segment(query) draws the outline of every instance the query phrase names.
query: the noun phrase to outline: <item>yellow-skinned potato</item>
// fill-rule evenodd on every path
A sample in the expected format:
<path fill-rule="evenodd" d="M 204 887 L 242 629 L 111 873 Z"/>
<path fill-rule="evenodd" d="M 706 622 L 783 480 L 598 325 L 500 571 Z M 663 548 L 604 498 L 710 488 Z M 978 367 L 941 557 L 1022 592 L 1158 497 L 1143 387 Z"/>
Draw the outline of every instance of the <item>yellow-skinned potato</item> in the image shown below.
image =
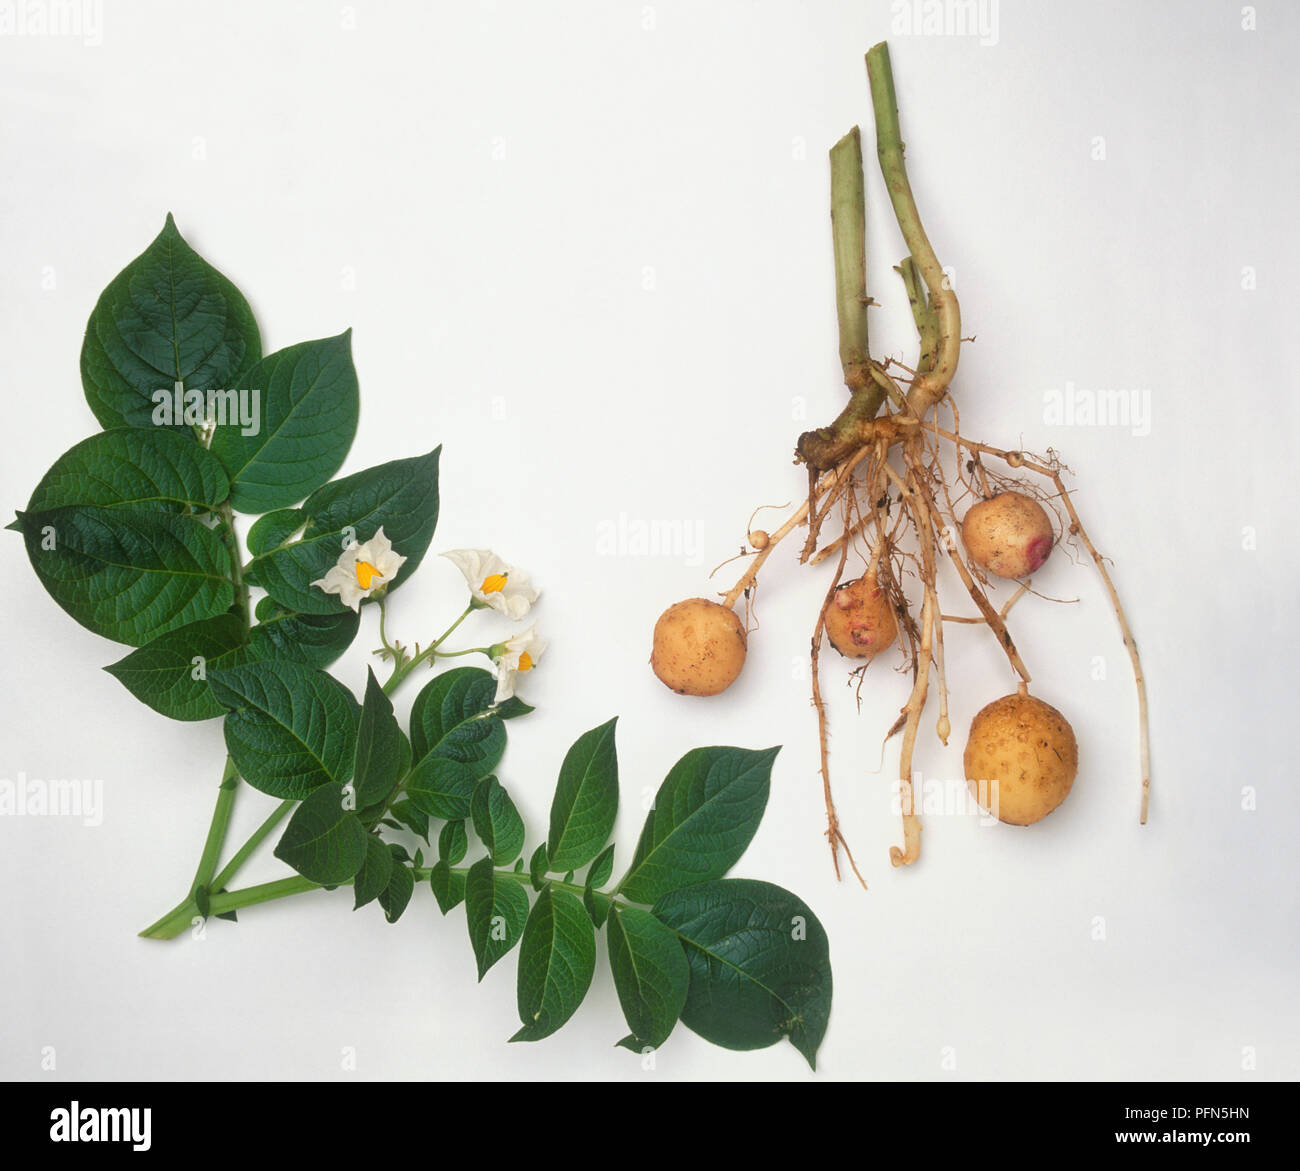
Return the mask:
<path fill-rule="evenodd" d="M 1054 545 L 1054 531 L 1048 513 L 1035 499 L 1019 493 L 1007 492 L 976 504 L 967 511 L 962 523 L 963 544 L 974 561 L 987 572 L 999 577 L 1013 579 L 1033 573 L 1045 562 Z"/>
<path fill-rule="evenodd" d="M 724 691 L 739 675 L 744 665 L 747 649 L 746 633 L 742 622 L 732 609 L 707 599 L 695 598 L 676 603 L 659 617 L 654 630 L 651 665 L 658 678 L 674 692 L 696 696 L 712 696 Z"/>
<path fill-rule="evenodd" d="M 847 658 L 870 659 L 895 643 L 898 634 L 896 618 L 887 592 L 877 584 L 876 576 L 872 575 L 841 585 L 827 608 L 825 622 L 827 637 L 836 650 Z"/>
<path fill-rule="evenodd" d="M 1077 743 L 1072 728 L 1062 713 L 1048 704 L 1023 692 L 1002 697 L 985 706 L 974 718 L 964 756 L 964 770 L 971 792 L 982 807 L 1006 824 L 1031 825 L 1056 809 L 1070 792 L 1078 767 Z"/>

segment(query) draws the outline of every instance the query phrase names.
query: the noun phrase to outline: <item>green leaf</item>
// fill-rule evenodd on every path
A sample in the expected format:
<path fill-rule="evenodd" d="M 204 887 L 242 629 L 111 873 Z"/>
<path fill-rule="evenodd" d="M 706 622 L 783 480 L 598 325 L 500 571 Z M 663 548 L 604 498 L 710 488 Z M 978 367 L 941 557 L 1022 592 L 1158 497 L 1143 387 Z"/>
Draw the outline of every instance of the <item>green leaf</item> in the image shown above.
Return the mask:
<path fill-rule="evenodd" d="M 234 601 L 230 555 L 218 534 L 191 516 L 125 507 L 72 506 L 19 515 L 30 561 L 43 585 L 59 605 L 81 624 L 101 636 L 140 647 L 166 632 L 225 612 Z"/>
<path fill-rule="evenodd" d="M 491 673 L 480 668 L 462 667 L 438 675 L 419 692 L 412 706 L 410 725 L 413 756 L 417 763 L 432 755 L 467 765 L 475 780 L 493 771 L 502 758 L 506 743 L 506 732 L 500 717 L 492 712 L 497 683 Z"/>
<path fill-rule="evenodd" d="M 464 819 L 470 817 L 472 796 L 476 779 L 472 770 L 457 761 L 431 755 L 416 765 L 407 779 L 405 791 L 412 802 L 431 817 L 447 821 Z"/>
<path fill-rule="evenodd" d="M 581 901 L 570 893 L 547 886 L 538 897 L 525 925 L 520 946 L 517 995 L 519 1013 L 523 1026 L 510 1041 L 536 1041 L 552 1034 L 567 1022 L 580 1005 L 591 983 L 595 962 L 594 927 Z"/>
<path fill-rule="evenodd" d="M 228 499 L 230 483 L 219 460 L 189 436 L 159 428 L 121 428 L 96 434 L 72 447 L 59 458 L 40 481 L 27 507 L 30 513 L 68 506 L 130 507 L 179 513 L 191 508 L 209 510 Z"/>
<path fill-rule="evenodd" d="M 468 838 L 464 820 L 447 821 L 440 832 L 438 846 L 440 859 L 450 866 L 457 866 L 466 856 L 468 848 Z"/>
<path fill-rule="evenodd" d="M 494 775 L 478 780 L 471 799 L 471 814 L 476 834 L 489 851 L 492 861 L 498 866 L 507 866 L 519 856 L 524 846 L 525 830 L 522 819 L 509 795 Z"/>
<path fill-rule="evenodd" d="M 681 1016 L 683 1023 L 710 1042 L 736 1051 L 767 1047 L 786 1035 L 814 1069 L 816 1053 L 825 1032 L 831 1007 L 832 981 L 828 942 L 822 926 L 803 901 L 776 885 L 752 880 L 722 878 L 667 893 L 652 907 L 652 915 L 679 934 L 690 969 L 690 986 Z"/>
<path fill-rule="evenodd" d="M 250 555 L 256 557 L 268 553 L 286 543 L 306 524 L 306 518 L 299 508 L 287 508 L 267 513 L 258 519 L 249 529 L 246 542 Z M 275 608 L 274 599 L 264 598 L 264 602 Z"/>
<path fill-rule="evenodd" d="M 477 964 L 479 982 L 494 964 L 511 950 L 519 939 L 529 914 L 528 898 L 520 884 L 509 878 L 497 877 L 492 858 L 488 856 L 471 866 L 466 877 L 464 894 L 468 929 Z"/>
<path fill-rule="evenodd" d="M 530 859 L 529 866 L 530 881 L 535 891 L 540 892 L 545 885 L 545 876 L 547 872 L 547 848 L 545 842 L 537 847 Z"/>
<path fill-rule="evenodd" d="M 125 426 L 145 428 L 155 426 L 153 394 L 160 389 L 170 393 L 176 381 L 200 391 L 238 388 L 241 374 L 261 358 L 261 339 L 249 305 L 236 287 L 185 243 L 169 213 L 162 231 L 149 247 L 118 274 L 103 292 L 89 318 L 81 355 L 81 375 L 87 403 L 104 429 Z"/>
<path fill-rule="evenodd" d="M 637 1051 L 656 1048 L 670 1035 L 685 1006 L 690 979 L 690 968 L 676 932 L 643 909 L 617 906 L 610 913 L 607 934 L 609 958 L 617 992 L 635 1044 L 627 1046 Z"/>
<path fill-rule="evenodd" d="M 210 447 L 226 468 L 232 483 L 231 504 L 242 513 L 264 513 L 294 504 L 325 483 L 341 466 L 356 434 L 359 411 L 358 383 L 351 350 L 351 330 L 337 336 L 295 344 L 263 358 L 242 378 L 243 385 L 261 392 L 256 433 L 246 435 L 239 425 L 217 426 Z"/>
<path fill-rule="evenodd" d="M 431 867 L 430 880 L 431 888 L 441 911 L 444 916 L 465 899 L 466 889 L 466 874 L 452 870 L 447 860 L 443 860 Z"/>
<path fill-rule="evenodd" d="M 317 788 L 306 797 L 293 814 L 275 850 L 275 855 L 309 880 L 328 886 L 337 886 L 353 878 L 367 860 L 368 836 L 354 812 L 345 806 L 347 797 L 341 784 L 327 783 Z"/>
<path fill-rule="evenodd" d="M 351 645 L 359 628 L 359 614 L 347 608 L 336 614 L 323 615 L 286 613 L 273 605 L 265 609 L 259 604 L 259 621 L 249 633 L 250 648 L 255 657 L 265 659 L 287 659 L 323 669 L 335 662 Z"/>
<path fill-rule="evenodd" d="M 381 528 L 397 553 L 408 558 L 387 590 L 390 594 L 416 571 L 431 541 L 438 517 L 438 464 L 440 447 L 424 456 L 393 461 L 332 481 L 312 493 L 299 508 L 305 523 L 301 539 L 253 558 L 247 580 L 265 589 L 283 608 L 300 613 L 330 614 L 340 611 L 342 602 L 311 584 L 333 566 L 350 540 L 365 543 Z"/>
<path fill-rule="evenodd" d="M 406 828 L 428 842 L 430 827 L 428 816 L 412 802 L 408 799 L 404 798 L 392 804 L 391 814 Z"/>
<path fill-rule="evenodd" d="M 614 844 L 610 843 L 595 860 L 589 870 L 584 887 L 583 902 L 594 924 L 598 928 L 603 926 L 613 904 L 611 898 L 599 890 L 609 879 L 612 872 Z"/>
<path fill-rule="evenodd" d="M 377 897 L 389 923 L 395 923 L 399 919 L 409 903 L 414 889 L 414 878 L 411 870 L 408 866 L 397 861 L 398 855 L 394 850 L 395 861 L 388 885 Z"/>
<path fill-rule="evenodd" d="M 376 899 L 388 886 L 394 866 L 393 857 L 386 844 L 375 835 L 367 834 L 365 860 L 354 880 L 354 911 Z"/>
<path fill-rule="evenodd" d="M 675 888 L 720 877 L 743 855 L 760 823 L 769 794 L 771 768 L 779 748 L 755 751 L 729 747 L 708 747 L 690 751 L 675 764 L 659 789 L 640 836 L 631 867 L 617 891 L 635 902 L 649 904 Z"/>
<path fill-rule="evenodd" d="M 500 718 L 504 720 L 513 719 L 533 712 L 536 708 L 525 703 L 517 696 L 510 696 L 496 706 L 496 711 Z"/>
<path fill-rule="evenodd" d="M 227 709 L 212 696 L 207 680 L 207 671 L 237 664 L 248 652 L 243 621 L 237 614 L 225 613 L 165 633 L 103 669 L 115 677 L 136 697 L 162 715 L 182 721 L 197 721 L 224 715 Z"/>
<path fill-rule="evenodd" d="M 597 857 L 590 868 L 585 884 L 590 888 L 597 889 L 604 886 L 609 880 L 612 873 L 615 846 L 611 842 Z"/>
<path fill-rule="evenodd" d="M 570 748 L 563 761 L 551 808 L 548 841 L 548 866 L 553 872 L 575 869 L 591 861 L 605 845 L 613 828 L 618 806 L 618 771 L 615 741 L 617 717 L 582 735 Z"/>
<path fill-rule="evenodd" d="M 410 747 L 393 713 L 393 706 L 371 669 L 367 671 L 367 683 L 357 736 L 353 786 L 356 792 L 358 805 L 364 807 L 386 798 L 410 765 Z"/>
<path fill-rule="evenodd" d="M 272 661 L 246 664 L 208 673 L 213 696 L 229 709 L 224 727 L 226 745 L 242 776 L 256 789 L 281 798 L 303 798 L 319 786 L 332 782 L 343 786 L 351 777 L 355 755 L 359 708 L 351 693 L 335 679 L 321 671 L 292 662 Z"/>

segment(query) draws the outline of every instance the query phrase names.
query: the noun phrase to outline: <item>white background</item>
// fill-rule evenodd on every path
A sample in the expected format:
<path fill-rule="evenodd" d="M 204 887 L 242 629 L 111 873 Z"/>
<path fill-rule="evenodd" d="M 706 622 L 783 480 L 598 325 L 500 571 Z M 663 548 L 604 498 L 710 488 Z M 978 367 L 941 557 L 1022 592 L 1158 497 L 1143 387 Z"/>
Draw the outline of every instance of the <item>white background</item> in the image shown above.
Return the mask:
<path fill-rule="evenodd" d="M 443 443 L 443 513 L 427 565 L 389 608 L 399 638 L 427 640 L 461 607 L 460 577 L 436 551 L 488 545 L 532 572 L 545 591 L 536 617 L 552 646 L 524 691 L 539 711 L 513 725 L 503 775 L 539 842 L 559 761 L 578 733 L 618 713 L 624 801 L 615 835 L 625 864 L 642 820 L 641 799 L 684 750 L 701 743 L 782 744 L 764 826 L 735 872 L 788 885 L 813 906 L 831 935 L 836 1000 L 819 1067 L 827 1078 L 1292 1078 L 1298 1076 L 1295 715 L 1295 143 L 1300 12 L 1273 2 L 1245 32 L 1237 2 L 1000 4 L 995 37 L 903 34 L 887 3 L 293 3 L 106 4 L 101 38 L 0 35 L 4 130 L 0 220 L 0 348 L 5 412 L 0 502 L 11 513 L 58 454 L 95 429 L 77 378 L 80 338 L 97 294 L 174 212 L 185 237 L 250 296 L 268 350 L 353 327 L 364 410 L 346 472 Z M 220 723 L 177 724 L 151 713 L 99 668 L 124 652 L 75 625 L 40 589 L 15 534 L 3 535 L 2 777 L 102 779 L 104 820 L 0 817 L 1 1076 L 13 1078 L 798 1078 L 811 1076 L 791 1046 L 729 1054 L 678 1028 L 650 1071 L 612 1043 L 625 1032 L 603 953 L 588 1002 L 553 1039 L 515 1047 L 514 958 L 477 986 L 461 909 L 442 919 L 424 888 L 396 928 L 340 891 L 267 906 L 166 945 L 134 937 L 185 892 L 207 824 L 223 755 Z M 1022 600 L 1011 623 L 1043 697 L 1068 713 L 1081 743 L 1081 773 L 1067 805 L 1035 829 L 982 828 L 969 816 L 928 816 L 920 865 L 891 869 L 898 742 L 878 747 L 908 691 L 904 676 L 873 668 L 859 716 L 830 656 L 834 780 L 843 826 L 871 887 L 834 883 L 826 850 L 805 652 L 830 565 L 800 570 L 785 546 L 768 562 L 746 674 L 723 698 L 696 702 L 667 693 L 646 666 L 653 620 L 669 602 L 728 586 L 739 566 L 706 576 L 741 543 L 752 508 L 799 498 L 805 477 L 789 463 L 794 436 L 840 409 L 825 150 L 856 121 L 867 140 L 873 350 L 911 360 L 915 341 L 893 265 L 904 253 L 874 164 L 863 51 L 890 37 L 911 175 L 932 241 L 955 273 L 969 334 L 956 386 L 966 433 L 1000 445 L 1058 449 L 1076 474 L 1078 505 L 1125 595 L 1150 680 L 1154 773 L 1150 824 L 1137 826 L 1136 708 L 1127 660 L 1095 573 L 1058 552 L 1034 585 L 1075 605 Z M 916 764 L 926 777 L 956 778 L 969 717 L 1013 682 L 988 634 L 960 625 L 947 633 L 955 736 L 944 751 L 927 718 Z M 1050 425 L 1044 394 L 1066 387 L 1149 391 L 1151 429 Z M 359 691 L 375 634 L 372 613 L 337 673 Z M 272 799 L 243 791 L 232 841 L 261 820 Z M 648 552 L 626 542 L 656 521 L 678 541 Z M 948 612 L 970 612 L 954 578 L 942 579 Z M 282 873 L 268 853 L 246 872 L 253 882 Z"/>

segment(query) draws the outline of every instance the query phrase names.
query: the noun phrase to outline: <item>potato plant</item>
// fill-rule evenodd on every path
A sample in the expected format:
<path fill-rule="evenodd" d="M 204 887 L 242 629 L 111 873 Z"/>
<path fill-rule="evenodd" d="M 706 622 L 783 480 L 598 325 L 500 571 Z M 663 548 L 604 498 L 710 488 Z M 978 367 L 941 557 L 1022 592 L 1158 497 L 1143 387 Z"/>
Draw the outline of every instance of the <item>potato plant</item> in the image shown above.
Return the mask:
<path fill-rule="evenodd" d="M 358 427 L 359 392 L 348 333 L 263 354 L 260 332 L 244 295 L 187 244 L 169 215 L 161 233 L 105 290 L 87 323 L 81 366 L 85 398 L 103 430 L 72 447 L 48 470 L 14 523 L 40 582 L 64 611 L 93 633 L 132 648 L 106 670 L 156 715 L 183 722 L 220 721 L 226 754 L 197 868 L 177 904 L 139 934 L 150 940 L 175 940 L 273 900 L 339 890 L 333 901 L 400 920 L 420 888 L 446 914 L 462 904 L 477 979 L 516 950 L 519 1026 L 510 1041 L 540 1041 L 576 1013 L 594 980 L 598 931 L 605 931 L 610 971 L 628 1031 L 619 1044 L 641 1054 L 656 1049 L 680 1022 L 716 1045 L 748 1051 L 788 1039 L 812 1065 L 829 1019 L 832 987 L 828 940 L 814 913 L 796 896 L 768 882 L 728 876 L 760 827 L 777 750 L 714 746 L 688 751 L 663 779 L 622 878 L 614 876 L 619 770 L 613 718 L 577 738 L 560 765 L 544 839 L 529 849 L 524 821 L 500 777 L 510 723 L 533 712 L 514 692 L 537 668 L 546 646 L 533 627 L 517 628 L 539 596 L 526 574 L 486 549 L 445 551 L 465 579 L 459 614 L 421 648 L 390 636 L 387 607 L 430 550 L 440 512 L 439 448 L 338 477 Z M 358 635 L 363 611 L 377 616 L 378 666 L 353 688 L 330 671 Z M 284 877 L 241 886 L 246 863 L 273 838 Z M 240 845 L 227 841 L 233 808 L 251 799 L 267 805 L 260 826 Z M 718 687 L 744 634 L 734 613 L 724 612 L 734 627 L 718 638 Z M 403 722 L 390 698 L 417 672 L 429 675 Z M 686 608 L 679 633 L 707 652 L 714 636 Z M 487 617 L 499 631 L 453 650 L 451 637 Z M 177 805 L 187 805 L 195 781 L 180 777 Z M 467 654 L 484 657 L 488 667 L 458 665 Z M 236 527 L 254 516 L 242 544 Z"/>
<path fill-rule="evenodd" d="M 837 818 L 831 787 L 827 716 L 821 690 L 821 652 L 825 640 L 852 668 L 860 690 L 866 666 L 900 653 L 911 678 L 910 694 L 888 736 L 901 735 L 899 770 L 903 816 L 903 845 L 890 848 L 893 865 L 909 865 L 920 857 L 920 822 L 912 792 L 913 762 L 922 715 L 937 692 L 936 736 L 946 745 L 950 735 L 944 625 L 953 622 L 982 625 L 1002 648 L 1017 684 L 1014 692 L 990 702 L 973 720 L 964 759 L 968 784 L 981 804 L 1009 824 L 1026 825 L 1040 820 L 1063 802 L 1075 778 L 1079 753 L 1068 719 L 1029 691 L 1032 678 L 1008 627 L 1008 613 L 1057 545 L 1078 543 L 1087 550 L 1109 594 L 1134 671 L 1139 714 L 1140 820 L 1146 822 L 1150 781 L 1146 691 L 1138 651 L 1105 561 L 1089 538 L 1062 477 L 1068 469 L 1053 449 L 1040 456 L 971 439 L 962 432 L 953 386 L 963 342 L 959 300 L 923 227 L 906 170 L 889 49 L 881 42 L 866 54 L 879 166 L 908 254 L 897 266 L 920 340 L 915 365 L 873 358 L 868 346 L 868 297 L 865 273 L 865 189 L 860 129 L 855 127 L 830 150 L 832 220 L 841 365 L 850 399 L 833 422 L 798 436 L 794 459 L 807 470 L 807 500 L 774 531 L 750 529 L 744 574 L 710 611 L 710 630 L 729 629 L 722 612 L 753 604 L 760 570 L 779 543 L 800 528 L 805 531 L 799 561 L 810 566 L 834 558 L 836 567 L 813 626 L 811 651 L 812 697 L 819 725 L 821 774 L 833 864 L 839 876 L 841 849 L 861 879 Z M 654 630 L 655 669 L 676 692 L 713 696 L 728 673 L 740 674 L 743 651 L 721 672 L 710 645 L 686 634 L 671 616 L 686 604 L 700 612 L 700 599 L 671 608 Z M 939 568 L 948 562 L 977 612 L 973 617 L 953 614 L 940 605 Z M 994 606 L 991 578 L 1020 583 L 1008 602 Z M 865 568 L 847 582 L 850 555 Z M 658 664 L 672 664 L 671 681 Z"/>

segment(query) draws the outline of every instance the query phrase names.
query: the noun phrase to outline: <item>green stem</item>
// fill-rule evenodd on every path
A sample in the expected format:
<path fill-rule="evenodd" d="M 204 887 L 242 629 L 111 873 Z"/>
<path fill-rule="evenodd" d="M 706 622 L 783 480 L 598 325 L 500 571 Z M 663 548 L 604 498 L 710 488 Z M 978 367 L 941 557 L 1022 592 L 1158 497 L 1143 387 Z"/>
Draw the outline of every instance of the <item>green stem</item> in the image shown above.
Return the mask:
<path fill-rule="evenodd" d="M 298 803 L 296 799 L 286 799 L 279 804 L 271 814 L 240 848 L 216 877 L 212 880 L 211 888 L 214 893 L 220 893 L 261 843 L 279 823 Z"/>
<path fill-rule="evenodd" d="M 856 126 L 830 149 L 831 181 L 831 210 L 840 360 L 851 399 L 831 425 L 801 434 L 796 447 L 798 458 L 815 471 L 830 471 L 861 446 L 863 426 L 878 414 L 885 395 L 872 376 L 868 340 L 868 330 L 865 255 L 865 192 L 860 130 Z"/>
<path fill-rule="evenodd" d="M 397 665 L 389 679 L 383 686 L 384 694 L 391 695 L 406 677 L 421 663 L 436 657 L 438 649 L 445 641 L 479 605 L 472 598 L 470 603 L 462 613 L 431 645 L 418 655 L 404 662 L 398 657 L 397 652 L 384 641 L 384 645 L 394 656 Z M 381 640 L 383 640 L 382 628 L 383 618 L 383 605 L 381 601 Z M 453 657 L 447 654 L 442 657 Z"/>
<path fill-rule="evenodd" d="M 865 192 L 860 130 L 856 125 L 830 150 L 831 182 L 831 208 L 840 358 L 847 387 L 855 394 L 871 385 L 866 367 L 869 361 L 865 251 Z"/>
<path fill-rule="evenodd" d="M 195 897 L 200 887 L 209 887 L 217 866 L 233 809 L 239 781 L 238 770 L 232 758 L 227 756 L 219 789 L 216 805 L 191 889 L 191 898 Z"/>
<path fill-rule="evenodd" d="M 866 54 L 866 63 L 875 119 L 878 159 L 896 218 L 911 255 L 927 286 L 939 323 L 938 346 L 933 370 L 919 373 L 908 395 L 909 404 L 921 418 L 944 396 L 956 370 L 961 337 L 960 311 L 957 299 L 922 225 L 906 171 L 896 95 L 888 45 L 881 41 Z"/>
<path fill-rule="evenodd" d="M 325 888 L 321 885 L 299 875 L 232 891 L 214 893 L 210 900 L 210 913 L 216 915 Z M 174 938 L 190 927 L 198 912 L 191 901 L 177 908 L 140 935 L 145 937 L 165 940 Z M 495 877 L 524 884 L 532 883 L 528 871 L 495 870 Z M 583 885 L 549 879 L 549 885 L 581 897 L 586 893 Z M 418 883 L 428 881 L 432 867 L 413 868 L 413 876 Z M 470 867 L 452 868 L 451 873 L 468 876 Z M 599 891 L 620 907 L 631 906 L 604 892 Z M 349 887 L 353 881 L 349 879 L 337 885 Z"/>
<path fill-rule="evenodd" d="M 915 261 L 910 256 L 894 268 L 903 279 L 919 338 L 919 356 L 916 370 L 923 373 L 933 370 L 938 351 L 939 321 L 934 306 L 927 293 Z"/>

